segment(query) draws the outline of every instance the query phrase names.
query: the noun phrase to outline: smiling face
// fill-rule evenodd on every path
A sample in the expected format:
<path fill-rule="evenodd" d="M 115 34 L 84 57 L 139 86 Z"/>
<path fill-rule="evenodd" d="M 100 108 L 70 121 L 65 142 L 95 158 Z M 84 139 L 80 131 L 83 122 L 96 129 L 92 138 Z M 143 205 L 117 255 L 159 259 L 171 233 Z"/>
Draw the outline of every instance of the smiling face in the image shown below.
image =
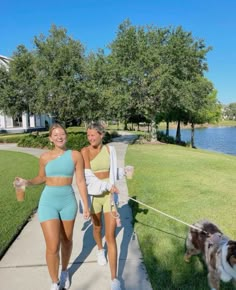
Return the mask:
<path fill-rule="evenodd" d="M 87 132 L 87 137 L 89 142 L 91 146 L 95 148 L 102 144 L 103 134 L 98 132 L 96 129 L 88 129 Z"/>
<path fill-rule="evenodd" d="M 65 129 L 61 127 L 54 127 L 56 128 L 52 128 L 52 130 L 50 132 L 49 139 L 55 146 L 56 147 L 60 148 L 64 148 L 67 140 L 67 135 Z"/>

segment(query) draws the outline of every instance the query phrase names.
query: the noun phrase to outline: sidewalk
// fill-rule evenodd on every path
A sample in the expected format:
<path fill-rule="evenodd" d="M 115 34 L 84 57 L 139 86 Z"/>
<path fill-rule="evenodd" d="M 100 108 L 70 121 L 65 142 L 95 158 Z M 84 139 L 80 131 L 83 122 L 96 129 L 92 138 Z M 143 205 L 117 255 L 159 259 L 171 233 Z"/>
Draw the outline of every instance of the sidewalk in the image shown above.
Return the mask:
<path fill-rule="evenodd" d="M 8 290 L 49 290 L 51 283 L 45 261 L 45 248 L 43 236 L 36 212 L 19 236 L 12 245 L 0 262 L 0 273 L 1 289 Z M 117 183 L 120 190 L 120 206 L 119 211 L 121 215 L 122 227 L 117 229 L 118 263 L 118 275 L 122 286 L 122 290 L 152 290 L 151 286 L 147 276 L 137 238 L 133 230 L 132 223 L 132 215 L 131 210 L 128 204 L 128 191 L 125 178 Z M 92 228 L 90 223 L 84 221 L 82 215 L 78 214 L 75 222 L 73 251 L 70 262 L 69 269 L 72 279 L 71 290 L 110 290 L 110 276 L 109 265 L 103 266 L 98 266 L 96 260 L 96 249 L 92 234 Z M 126 150 L 129 143 L 133 141 L 132 136 L 129 135 L 117 138 L 112 144 L 116 148 L 118 160 L 118 166 L 123 168 Z M 19 148 L 12 144 L 1 144 L 0 150 L 7 150 L 25 152 L 39 157 L 43 150 L 30 148 Z M 80 197 L 75 186 L 74 186 L 77 198 Z"/>

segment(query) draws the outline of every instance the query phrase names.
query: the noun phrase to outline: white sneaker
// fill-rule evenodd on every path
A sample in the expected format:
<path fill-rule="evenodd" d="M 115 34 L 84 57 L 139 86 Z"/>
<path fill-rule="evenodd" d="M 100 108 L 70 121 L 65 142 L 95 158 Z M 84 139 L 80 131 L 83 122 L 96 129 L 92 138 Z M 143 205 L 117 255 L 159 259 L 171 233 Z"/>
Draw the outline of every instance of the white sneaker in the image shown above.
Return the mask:
<path fill-rule="evenodd" d="M 99 250 L 97 252 L 97 263 L 101 266 L 102 266 L 106 265 L 107 262 L 105 256 L 105 250 L 103 249 Z"/>
<path fill-rule="evenodd" d="M 111 290 L 121 290 L 120 280 L 119 282 L 119 280 L 115 278 L 115 280 L 114 278 L 111 282 Z"/>
<path fill-rule="evenodd" d="M 52 283 L 50 290 L 60 290 L 59 285 L 58 283 Z"/>
<path fill-rule="evenodd" d="M 70 282 L 69 272 L 66 270 L 67 271 L 62 271 L 60 277 L 60 289 L 66 289 L 66 290 L 70 288 L 71 283 Z"/>

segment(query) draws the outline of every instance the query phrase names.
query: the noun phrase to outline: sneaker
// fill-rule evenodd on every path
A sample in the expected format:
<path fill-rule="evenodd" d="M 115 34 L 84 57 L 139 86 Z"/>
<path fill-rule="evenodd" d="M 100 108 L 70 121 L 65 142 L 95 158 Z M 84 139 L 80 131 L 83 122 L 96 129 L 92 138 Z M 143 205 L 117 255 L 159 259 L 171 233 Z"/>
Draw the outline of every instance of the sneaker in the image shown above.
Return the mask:
<path fill-rule="evenodd" d="M 107 262 L 105 256 L 105 250 L 103 249 L 99 250 L 97 252 L 97 263 L 101 266 L 102 266 L 106 265 Z"/>
<path fill-rule="evenodd" d="M 71 283 L 70 282 L 69 272 L 66 270 L 64 271 L 62 271 L 60 277 L 60 289 L 66 289 L 66 290 L 70 288 Z"/>
<path fill-rule="evenodd" d="M 50 290 L 60 290 L 59 285 L 59 283 L 52 283 Z"/>
<path fill-rule="evenodd" d="M 119 282 L 119 280 L 115 278 L 115 280 L 114 278 L 111 282 L 111 290 L 121 290 L 120 280 Z"/>

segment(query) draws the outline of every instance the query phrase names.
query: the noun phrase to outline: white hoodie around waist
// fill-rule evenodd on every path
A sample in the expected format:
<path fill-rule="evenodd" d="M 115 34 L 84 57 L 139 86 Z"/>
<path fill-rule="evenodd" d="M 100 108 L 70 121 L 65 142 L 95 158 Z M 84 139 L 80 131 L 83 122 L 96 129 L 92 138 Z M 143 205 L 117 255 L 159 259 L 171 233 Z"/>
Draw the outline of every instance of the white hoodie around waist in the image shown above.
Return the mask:
<path fill-rule="evenodd" d="M 89 206 L 91 206 L 91 204 L 93 196 L 97 196 L 102 194 L 107 191 L 110 191 L 111 187 L 114 185 L 116 181 L 121 179 L 125 174 L 124 173 L 124 169 L 122 168 L 118 168 L 117 165 L 117 160 L 116 151 L 114 147 L 109 145 L 110 159 L 110 165 L 109 180 L 107 181 L 102 180 L 96 177 L 92 170 L 90 169 L 86 169 L 84 170 L 86 183 L 89 199 Z M 81 198 L 80 201 L 80 213 L 84 205 L 83 204 Z"/>

